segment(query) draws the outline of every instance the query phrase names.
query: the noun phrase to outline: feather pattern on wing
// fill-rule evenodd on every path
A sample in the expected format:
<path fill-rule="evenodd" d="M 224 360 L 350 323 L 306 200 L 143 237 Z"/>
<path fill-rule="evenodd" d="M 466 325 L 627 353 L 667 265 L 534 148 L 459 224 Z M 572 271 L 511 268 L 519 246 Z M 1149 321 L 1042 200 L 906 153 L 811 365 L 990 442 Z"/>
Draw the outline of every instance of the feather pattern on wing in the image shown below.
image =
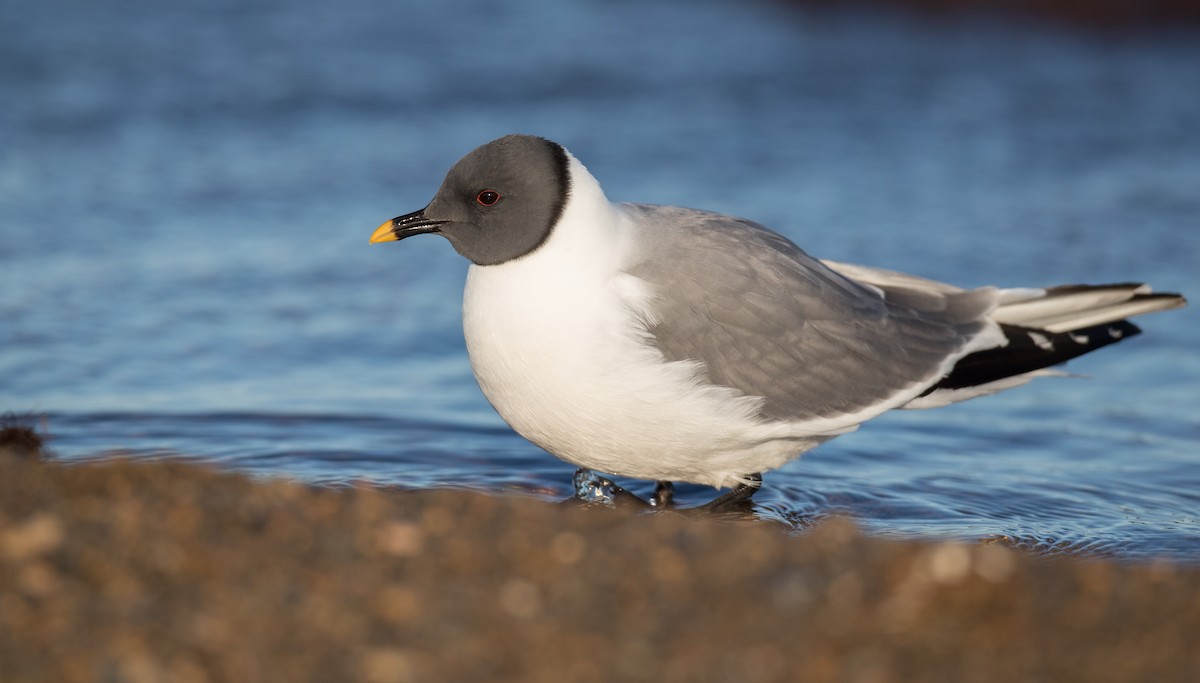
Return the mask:
<path fill-rule="evenodd" d="M 985 318 L 999 299 L 995 289 L 963 290 L 955 288 L 881 287 L 858 283 L 814 259 L 784 237 L 750 221 L 684 208 L 626 204 L 621 207 L 644 226 L 643 258 L 626 269 L 647 282 L 654 296 L 647 324 L 653 343 L 669 361 L 700 361 L 710 382 L 765 399 L 761 412 L 766 419 L 794 421 L 850 414 L 884 403 L 903 392 L 935 385 L 958 359 L 978 346 L 972 343 L 995 327 Z"/>

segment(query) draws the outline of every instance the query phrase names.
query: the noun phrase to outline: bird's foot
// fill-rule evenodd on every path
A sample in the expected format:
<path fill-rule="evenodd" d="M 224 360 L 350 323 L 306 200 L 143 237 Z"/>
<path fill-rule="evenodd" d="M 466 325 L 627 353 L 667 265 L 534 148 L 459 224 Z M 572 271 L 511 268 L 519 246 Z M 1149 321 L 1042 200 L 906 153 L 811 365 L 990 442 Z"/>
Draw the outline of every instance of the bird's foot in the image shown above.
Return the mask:
<path fill-rule="evenodd" d="M 574 496 L 565 503 L 638 509 L 677 510 L 674 499 L 674 487 L 671 481 L 657 481 L 652 499 L 648 501 L 626 490 L 611 480 L 590 470 L 581 468 L 577 470 L 573 478 Z M 757 473 L 746 476 L 746 480 L 725 493 L 704 504 L 685 510 L 685 512 L 710 513 L 745 512 L 751 506 L 751 499 L 761 486 L 762 474 Z"/>
<path fill-rule="evenodd" d="M 627 491 L 609 479 L 590 470 L 579 468 L 573 478 L 574 500 L 590 505 L 600 504 L 612 507 L 625 507 L 648 508 L 652 505 L 635 494 Z"/>
<path fill-rule="evenodd" d="M 746 481 L 737 485 L 729 491 L 704 504 L 691 509 L 699 512 L 719 513 L 746 510 L 751 504 L 751 499 L 762 486 L 762 476 L 760 472 L 746 476 Z"/>

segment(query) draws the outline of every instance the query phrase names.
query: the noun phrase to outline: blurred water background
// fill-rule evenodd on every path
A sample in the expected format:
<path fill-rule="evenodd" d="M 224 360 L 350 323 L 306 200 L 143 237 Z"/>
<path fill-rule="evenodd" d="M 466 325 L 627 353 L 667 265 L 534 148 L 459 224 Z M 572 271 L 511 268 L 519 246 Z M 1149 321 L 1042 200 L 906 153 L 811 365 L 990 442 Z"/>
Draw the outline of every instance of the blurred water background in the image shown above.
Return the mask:
<path fill-rule="evenodd" d="M 781 3 L 720 0 L 322 3 L 315 0 L 3 3 L 0 61 L 0 411 L 36 416 L 62 459 L 191 457 L 240 471 L 330 485 L 449 486 L 559 498 L 569 495 L 572 469 L 511 433 L 482 398 L 471 376 L 461 338 L 459 305 L 466 263 L 436 237 L 368 248 L 367 236 L 383 220 L 424 206 L 451 164 L 476 145 L 509 132 L 534 132 L 562 142 L 590 167 L 614 200 L 677 204 L 733 213 L 773 226 L 819 257 L 895 268 L 965 285 L 1022 285 L 1145 280 L 1166 291 L 1200 292 L 1200 31 L 1168 24 L 1097 29 L 971 13 L 932 16 L 858 5 L 805 9 Z M 892 413 L 770 474 L 756 500 L 760 515 L 800 526 L 830 514 L 850 514 L 875 534 L 927 538 L 1004 538 L 1023 546 L 1126 558 L 1200 560 L 1200 330 L 1194 308 L 1139 319 L 1147 334 L 1069 365 L 1091 379 L 1042 380 L 1023 389 L 937 411 Z M 712 490 L 682 487 L 684 502 L 706 500 Z"/>

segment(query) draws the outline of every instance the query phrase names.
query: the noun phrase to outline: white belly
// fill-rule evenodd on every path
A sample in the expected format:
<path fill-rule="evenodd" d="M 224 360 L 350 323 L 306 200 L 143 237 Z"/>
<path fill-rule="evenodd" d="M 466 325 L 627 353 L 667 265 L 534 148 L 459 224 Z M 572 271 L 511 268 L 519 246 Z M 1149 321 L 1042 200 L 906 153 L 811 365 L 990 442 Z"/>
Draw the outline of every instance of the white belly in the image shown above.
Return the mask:
<path fill-rule="evenodd" d="M 798 437 L 783 425 L 762 423 L 755 415 L 760 400 L 695 379 L 695 364 L 665 362 L 640 325 L 633 324 L 646 298 L 645 284 L 629 275 L 565 268 L 543 250 L 512 263 L 470 269 L 464 299 L 464 332 L 473 370 L 484 394 L 506 422 L 524 437 L 558 457 L 582 467 L 634 478 L 685 481 L 729 487 L 746 475 L 774 468 L 828 437 Z"/>

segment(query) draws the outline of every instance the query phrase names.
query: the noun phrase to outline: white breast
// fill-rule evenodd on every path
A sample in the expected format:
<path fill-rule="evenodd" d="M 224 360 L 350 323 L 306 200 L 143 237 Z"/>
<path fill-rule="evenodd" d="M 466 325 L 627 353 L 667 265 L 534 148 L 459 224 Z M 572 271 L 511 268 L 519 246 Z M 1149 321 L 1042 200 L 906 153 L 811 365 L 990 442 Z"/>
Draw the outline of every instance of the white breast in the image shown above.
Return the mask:
<path fill-rule="evenodd" d="M 472 367 L 483 392 L 502 417 L 522 436 L 570 463 L 604 472 L 645 479 L 683 480 L 720 486 L 733 485 L 745 475 L 775 467 L 825 438 L 796 438 L 781 426 L 765 424 L 755 417 L 759 399 L 697 380 L 694 363 L 668 363 L 648 341 L 644 320 L 650 315 L 653 295 L 646 283 L 622 271 L 627 253 L 636 247 L 637 234 L 616 207 L 611 206 L 585 168 L 572 158 L 572 196 L 550 239 L 535 252 L 505 264 L 470 267 L 464 299 L 464 331 Z"/>

